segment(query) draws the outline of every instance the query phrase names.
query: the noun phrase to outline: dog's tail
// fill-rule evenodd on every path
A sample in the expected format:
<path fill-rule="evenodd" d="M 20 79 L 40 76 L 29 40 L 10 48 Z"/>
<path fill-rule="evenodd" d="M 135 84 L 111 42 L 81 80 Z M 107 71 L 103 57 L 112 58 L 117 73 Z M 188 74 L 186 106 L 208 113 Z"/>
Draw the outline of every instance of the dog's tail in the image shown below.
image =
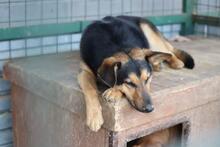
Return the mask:
<path fill-rule="evenodd" d="M 195 65 L 194 60 L 192 56 L 186 52 L 178 49 L 176 49 L 175 48 L 174 53 L 178 59 L 179 59 L 184 62 L 184 67 L 189 69 L 193 69 Z"/>

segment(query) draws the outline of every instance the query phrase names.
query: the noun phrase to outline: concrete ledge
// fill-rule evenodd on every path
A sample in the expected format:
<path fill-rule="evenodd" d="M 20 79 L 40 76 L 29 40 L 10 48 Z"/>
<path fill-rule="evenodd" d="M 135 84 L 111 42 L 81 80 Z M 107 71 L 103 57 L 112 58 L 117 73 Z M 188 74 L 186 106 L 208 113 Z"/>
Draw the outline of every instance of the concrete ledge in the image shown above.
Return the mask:
<path fill-rule="evenodd" d="M 203 39 L 199 38 L 187 43 L 178 43 L 174 45 L 179 48 L 185 49 L 194 56 L 196 63 L 196 68 L 192 70 L 183 69 L 179 70 L 164 69 L 163 72 L 155 73 L 152 82 L 152 95 L 154 104 L 156 108 L 154 112 L 147 114 L 138 112 L 131 107 L 125 98 L 114 104 L 107 103 L 101 100 L 105 122 L 103 128 L 97 133 L 91 132 L 85 124 L 85 107 L 83 95 L 78 85 L 76 77 L 79 71 L 79 56 L 78 52 L 67 53 L 26 58 L 13 60 L 6 64 L 4 74 L 12 83 L 12 99 L 14 139 L 15 146 L 20 147 L 37 147 L 41 146 L 52 147 L 58 147 L 63 146 L 67 147 L 78 146 L 89 147 L 93 146 L 102 147 L 127 147 L 127 142 L 152 133 L 159 130 L 172 127 L 178 125 L 182 126 L 182 142 L 189 147 L 204 146 L 219 145 L 219 139 L 210 139 L 205 142 L 203 140 L 219 134 L 220 122 L 220 94 L 219 90 L 220 84 L 220 60 L 219 56 L 220 52 L 219 48 L 220 44 L 219 40 L 213 39 Z"/>
<path fill-rule="evenodd" d="M 110 130 L 117 131 L 121 131 L 165 117 L 177 114 L 185 111 L 213 101 L 219 100 L 220 96 L 218 89 L 220 85 L 220 69 L 220 59 L 217 57 L 220 52 L 216 47 L 219 43 L 215 41 L 206 39 L 198 39 L 189 44 L 176 44 L 176 46 L 183 47 L 194 56 L 196 63 L 196 68 L 193 70 L 184 69 L 180 70 L 164 69 L 162 72 L 156 73 L 153 79 L 152 90 L 153 101 L 156 109 L 153 113 L 146 114 L 138 112 L 131 107 L 125 99 L 120 101 L 114 105 L 103 102 L 103 109 L 105 120 L 104 127 Z M 79 55 L 77 51 L 72 53 L 66 53 L 58 55 L 51 55 L 19 59 L 9 62 L 5 67 L 5 74 L 11 82 L 22 87 L 35 94 L 60 107 L 68 110 L 85 119 L 85 110 L 83 96 L 79 87 L 76 79 L 79 68 Z M 212 42 L 212 47 L 209 48 L 209 52 L 208 53 L 205 46 L 204 48 L 204 43 L 209 43 Z M 130 119 L 132 117 L 135 119 Z"/>
<path fill-rule="evenodd" d="M 220 83 L 220 60 L 219 56 L 220 52 L 219 48 L 220 44 L 219 41 L 206 39 L 196 39 L 189 43 L 179 43 L 174 45 L 180 48 L 183 48 L 190 52 L 195 59 L 196 63 L 196 68 L 193 70 L 189 70 L 185 69 L 181 70 L 164 69 L 162 72 L 156 73 L 153 79 L 152 92 L 153 100 L 156 110 L 152 113 L 146 114 L 138 112 L 129 105 L 126 99 L 121 100 L 115 104 L 107 104 L 102 101 L 103 109 L 105 120 L 104 126 L 107 130 L 116 131 L 121 131 L 159 120 L 163 118 L 176 115 L 180 115 L 184 112 L 212 102 L 220 100 L 220 95 L 219 91 Z M 79 56 L 78 52 L 74 52 L 70 53 L 66 53 L 58 55 L 51 55 L 35 57 L 31 57 L 23 59 L 17 59 L 7 63 L 4 69 L 6 77 L 14 84 L 19 86 L 39 96 L 47 101 L 80 117 L 85 121 L 85 108 L 83 96 L 79 87 L 76 79 L 79 69 Z M 209 49 L 207 52 L 207 44 L 212 44 Z"/>

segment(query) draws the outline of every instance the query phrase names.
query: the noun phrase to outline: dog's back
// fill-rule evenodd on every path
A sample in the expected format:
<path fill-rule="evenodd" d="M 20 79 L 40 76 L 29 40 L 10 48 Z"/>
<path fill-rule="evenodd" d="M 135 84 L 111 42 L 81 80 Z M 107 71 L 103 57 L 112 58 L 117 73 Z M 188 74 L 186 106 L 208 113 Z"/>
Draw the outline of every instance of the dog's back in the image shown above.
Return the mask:
<path fill-rule="evenodd" d="M 194 59 L 187 53 L 177 49 L 170 44 L 157 29 L 152 23 L 139 17 L 125 16 L 111 17 L 109 16 L 104 18 L 100 21 L 96 21 L 88 26 L 82 35 L 80 47 L 82 62 L 85 66 L 80 68 L 83 69 L 78 77 L 79 83 L 83 91 L 85 98 L 87 110 L 87 124 L 92 130 L 97 131 L 101 126 L 103 122 L 103 119 L 101 111 L 101 106 L 98 100 L 98 95 L 97 90 L 103 92 L 102 97 L 109 101 L 115 101 L 125 96 L 132 106 L 139 111 L 147 113 L 152 112 L 154 109 L 150 94 L 150 85 L 153 71 L 161 71 L 161 63 L 166 62 L 168 66 L 174 69 L 180 69 L 184 67 L 193 69 L 194 65 Z"/>
<path fill-rule="evenodd" d="M 80 46 L 81 56 L 83 60 L 89 67 L 93 72 L 96 75 L 98 69 L 102 63 L 105 58 L 110 57 L 119 52 L 124 52 L 128 53 L 131 49 L 136 48 L 142 48 L 149 49 L 153 51 L 168 53 L 173 56 L 172 62 L 176 64 L 169 64 L 173 68 L 181 68 L 184 66 L 187 68 L 192 69 L 194 66 L 194 61 L 192 57 L 187 53 L 181 50 L 174 48 L 163 36 L 152 23 L 147 20 L 140 18 L 142 17 L 126 16 L 118 16 L 116 17 L 108 16 L 99 21 L 96 21 L 89 25 L 82 35 L 81 42 Z"/>
<path fill-rule="evenodd" d="M 80 47 L 81 51 L 81 56 L 84 61 L 91 68 L 94 73 L 96 73 L 99 66 L 100 66 L 104 59 L 113 55 L 118 52 L 128 52 L 133 48 L 149 48 L 148 42 L 146 38 L 141 30 L 139 26 L 139 23 L 142 19 L 138 17 L 122 16 L 115 17 L 107 16 L 100 21 L 96 21 L 89 25 L 85 31 L 84 32 L 82 36 Z"/>

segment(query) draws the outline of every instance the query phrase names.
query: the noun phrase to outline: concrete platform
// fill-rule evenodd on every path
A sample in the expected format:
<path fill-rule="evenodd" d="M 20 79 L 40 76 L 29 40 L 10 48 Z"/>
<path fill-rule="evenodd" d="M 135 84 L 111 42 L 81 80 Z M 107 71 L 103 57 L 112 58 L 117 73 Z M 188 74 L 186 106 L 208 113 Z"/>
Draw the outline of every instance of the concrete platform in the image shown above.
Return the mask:
<path fill-rule="evenodd" d="M 79 56 L 78 52 L 60 54 L 58 55 L 50 55 L 13 60 L 5 66 L 4 71 L 7 78 L 11 80 L 12 84 L 12 101 L 15 136 L 15 143 L 17 147 L 73 147 L 87 147 L 91 146 L 104 147 L 110 146 L 115 147 L 122 147 L 126 146 L 128 141 L 147 135 L 155 131 L 173 126 L 179 124 L 183 124 L 183 140 L 184 144 L 192 147 L 199 142 L 196 141 L 202 139 L 201 133 L 213 133 L 208 130 L 220 130 L 220 39 L 193 38 L 193 42 L 181 43 L 173 43 L 177 47 L 186 50 L 195 58 L 196 66 L 194 70 L 189 70 L 185 69 L 179 70 L 165 69 L 161 72 L 155 73 L 152 82 L 152 95 L 155 108 L 154 112 L 147 114 L 138 112 L 130 106 L 125 98 L 115 104 L 109 104 L 103 101 L 102 102 L 104 118 L 105 122 L 103 128 L 97 133 L 91 132 L 85 125 L 85 106 L 83 96 L 76 79 L 79 69 Z M 200 147 L 209 142 L 198 144 Z M 219 145 L 219 141 L 214 140 L 215 144 Z"/>

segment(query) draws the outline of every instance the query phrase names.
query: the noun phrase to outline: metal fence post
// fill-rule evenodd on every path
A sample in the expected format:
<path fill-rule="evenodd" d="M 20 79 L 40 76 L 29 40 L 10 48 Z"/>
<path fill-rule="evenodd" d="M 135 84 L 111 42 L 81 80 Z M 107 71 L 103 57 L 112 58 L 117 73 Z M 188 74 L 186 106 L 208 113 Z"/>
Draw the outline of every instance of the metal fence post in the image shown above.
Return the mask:
<path fill-rule="evenodd" d="M 193 34 L 193 27 L 194 29 L 193 24 L 192 16 L 193 10 L 193 9 L 195 1 L 196 0 L 183 0 L 183 14 L 184 12 L 187 16 L 186 22 L 184 23 L 183 23 L 181 32 L 179 32 L 183 35 Z"/>

